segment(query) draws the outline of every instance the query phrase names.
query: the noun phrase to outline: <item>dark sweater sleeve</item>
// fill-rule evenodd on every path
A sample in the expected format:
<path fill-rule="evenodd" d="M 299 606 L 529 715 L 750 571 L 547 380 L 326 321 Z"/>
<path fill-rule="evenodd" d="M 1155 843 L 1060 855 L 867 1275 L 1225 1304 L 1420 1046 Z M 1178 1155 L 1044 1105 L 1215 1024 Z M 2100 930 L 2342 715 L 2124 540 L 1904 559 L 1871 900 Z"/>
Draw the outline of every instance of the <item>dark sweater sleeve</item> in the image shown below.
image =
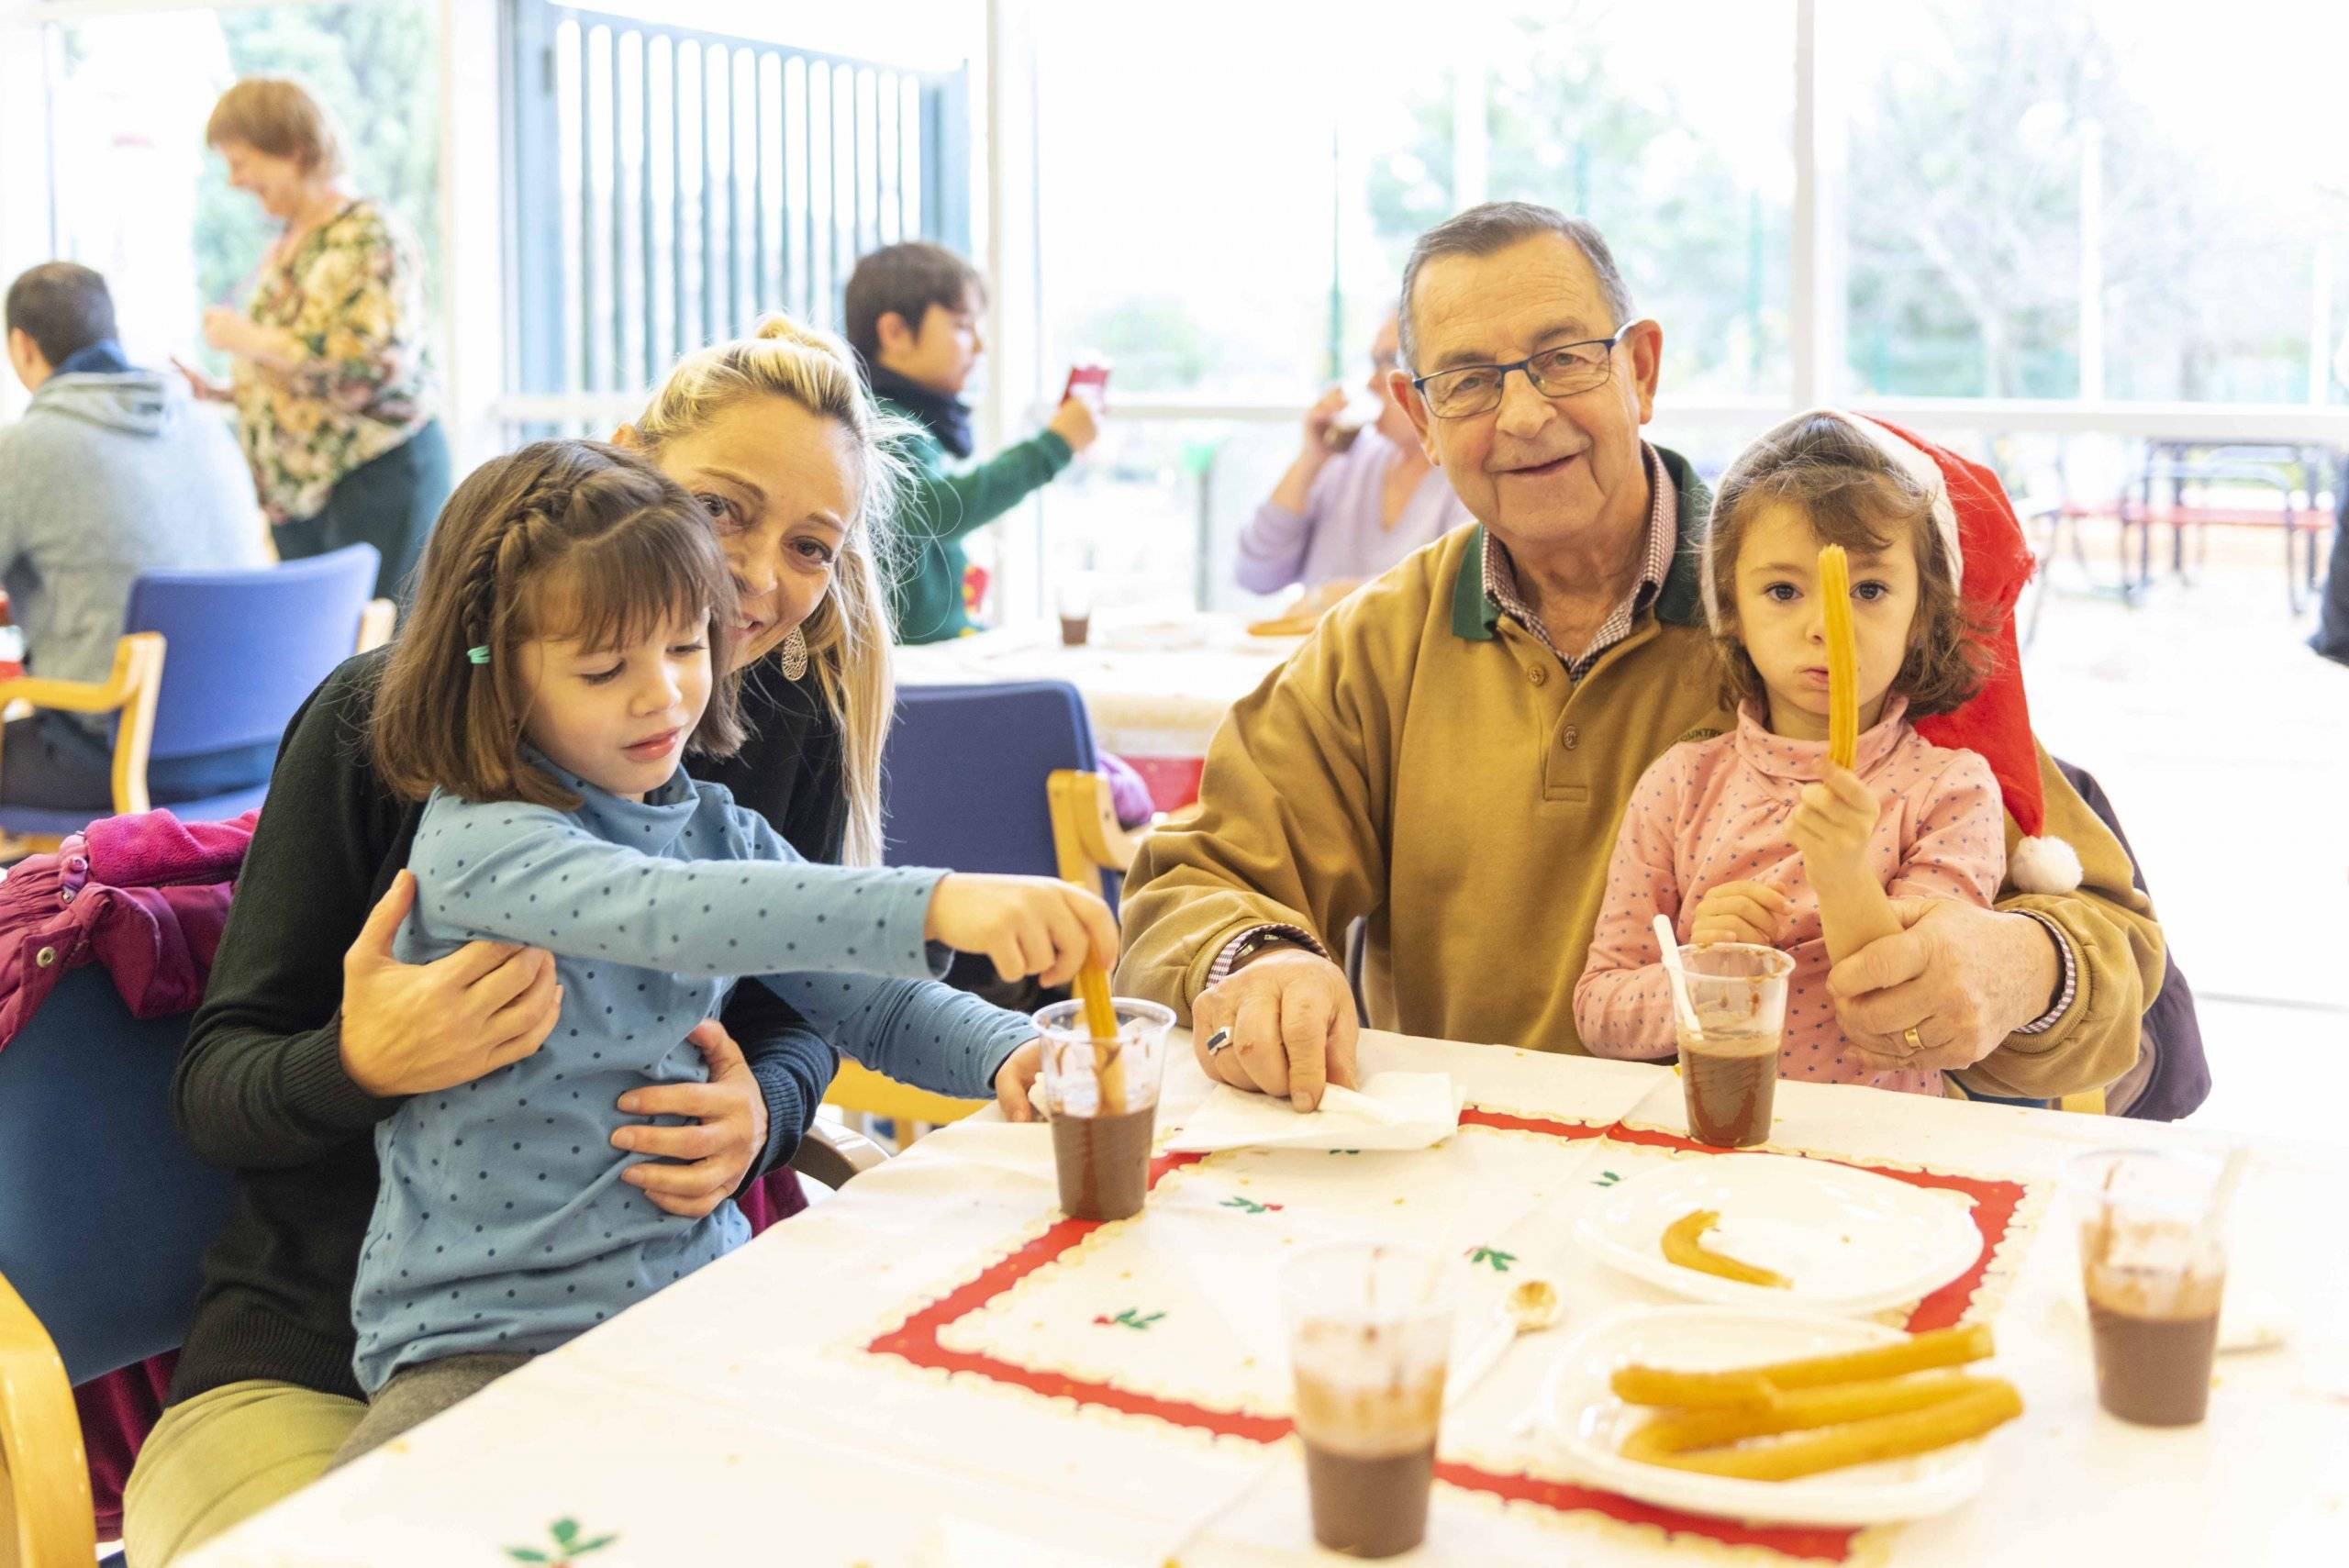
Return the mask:
<path fill-rule="evenodd" d="M 957 540 L 1001 516 L 1049 482 L 1071 462 L 1073 450 L 1058 434 L 1048 430 L 1006 448 L 994 458 L 956 473 L 928 466 L 916 480 L 899 521 L 910 534 L 945 541 Z"/>
<path fill-rule="evenodd" d="M 241 871 L 208 984 L 172 1081 L 172 1108 L 178 1126 L 203 1159 L 220 1166 L 265 1168 L 300 1166 L 371 1130 L 398 1102 L 373 1097 L 351 1080 L 340 1059 L 339 1017 L 344 954 L 404 857 L 414 819 L 376 781 L 361 751 L 368 701 L 382 657 L 374 653 L 348 662 L 328 679 L 291 722 L 273 772 L 269 795 Z"/>
<path fill-rule="evenodd" d="M 768 1121 L 766 1143 L 748 1172 L 737 1193 L 791 1160 L 838 1068 L 839 1055 L 787 1005 L 757 981 L 745 981 L 737 986 L 722 1015 L 723 1023 L 742 1051 L 765 1102 Z"/>

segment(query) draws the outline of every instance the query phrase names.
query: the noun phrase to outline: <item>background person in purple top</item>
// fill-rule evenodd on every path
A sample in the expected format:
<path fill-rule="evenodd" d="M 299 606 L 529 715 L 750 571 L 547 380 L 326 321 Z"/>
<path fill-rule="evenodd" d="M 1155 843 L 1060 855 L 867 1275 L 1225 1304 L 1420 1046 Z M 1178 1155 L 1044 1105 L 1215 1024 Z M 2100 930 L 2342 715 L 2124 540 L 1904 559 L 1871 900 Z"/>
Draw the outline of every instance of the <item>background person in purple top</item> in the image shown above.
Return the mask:
<path fill-rule="evenodd" d="M 1379 415 L 1343 452 L 1330 446 L 1331 422 L 1355 393 L 1334 387 L 1307 413 L 1302 450 L 1238 540 L 1237 581 L 1252 593 L 1275 594 L 1293 584 L 1321 590 L 1314 607 L 1332 603 L 1356 584 L 1377 575 L 1452 528 L 1473 520 L 1442 474 L 1428 459 L 1407 417 L 1388 395 L 1386 378 L 1397 363 L 1398 342 L 1397 318 L 1389 312 L 1372 342 L 1365 390 L 1379 402 Z"/>

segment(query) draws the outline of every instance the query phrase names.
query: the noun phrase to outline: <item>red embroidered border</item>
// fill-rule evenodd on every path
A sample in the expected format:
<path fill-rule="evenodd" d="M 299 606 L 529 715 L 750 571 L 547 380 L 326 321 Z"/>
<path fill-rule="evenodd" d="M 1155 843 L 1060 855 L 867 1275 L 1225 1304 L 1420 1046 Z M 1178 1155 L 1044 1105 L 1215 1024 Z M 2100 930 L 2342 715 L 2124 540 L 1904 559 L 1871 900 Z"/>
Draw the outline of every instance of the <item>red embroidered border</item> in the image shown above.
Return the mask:
<path fill-rule="evenodd" d="M 976 1375 L 1042 1395 L 1261 1443 L 1278 1442 L 1293 1430 L 1290 1419 L 1223 1410 L 1127 1391 L 1110 1384 L 1028 1368 L 989 1355 L 949 1350 L 941 1340 L 945 1329 L 1073 1250 L 1102 1222 L 1062 1218 L 1030 1241 L 867 1344 L 870 1353 L 895 1355 L 918 1367 Z M 1440 1459 L 1434 1473 L 1450 1485 L 1510 1501 L 1531 1502 L 1563 1511 L 1592 1511 L 1626 1523 L 1702 1536 L 1725 1544 L 1761 1546 L 1790 1557 L 1838 1562 L 1848 1559 L 1855 1529 L 1753 1526 L 1651 1507 L 1616 1494 Z M 1908 1322 L 1911 1332 L 1953 1324 L 1963 1315 L 2025 1193 L 2021 1184 L 1877 1167 L 1854 1162 L 1836 1162 L 1915 1184 L 1962 1191 L 1976 1198 L 1973 1215 L 1986 1244 L 1970 1271 L 1921 1302 Z M 1568 1140 L 1611 1138 L 1620 1142 L 1712 1153 L 1723 1152 L 1672 1134 L 1616 1125 L 1598 1126 L 1516 1116 L 1470 1106 L 1461 1112 L 1464 1124 L 1539 1133 Z M 1204 1155 L 1174 1152 L 1154 1158 L 1150 1175 L 1152 1188 L 1171 1171 L 1199 1162 Z"/>

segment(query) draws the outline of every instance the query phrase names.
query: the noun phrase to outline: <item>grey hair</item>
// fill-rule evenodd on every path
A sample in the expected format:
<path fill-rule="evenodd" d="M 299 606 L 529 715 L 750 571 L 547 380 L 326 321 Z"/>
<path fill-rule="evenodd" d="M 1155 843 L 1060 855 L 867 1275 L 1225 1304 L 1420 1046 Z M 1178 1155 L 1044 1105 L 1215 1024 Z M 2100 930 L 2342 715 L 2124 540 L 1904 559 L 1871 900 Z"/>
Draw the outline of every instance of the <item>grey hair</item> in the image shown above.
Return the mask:
<path fill-rule="evenodd" d="M 1404 269 L 1398 309 L 1399 339 L 1403 364 L 1418 373 L 1412 303 L 1418 276 L 1426 262 L 1447 256 L 1486 257 L 1524 240 L 1552 233 L 1574 244 L 1591 265 L 1616 329 L 1635 317 L 1632 297 L 1602 235 L 1592 223 L 1539 204 L 1508 201 L 1485 203 L 1461 212 L 1420 235 L 1413 245 Z"/>

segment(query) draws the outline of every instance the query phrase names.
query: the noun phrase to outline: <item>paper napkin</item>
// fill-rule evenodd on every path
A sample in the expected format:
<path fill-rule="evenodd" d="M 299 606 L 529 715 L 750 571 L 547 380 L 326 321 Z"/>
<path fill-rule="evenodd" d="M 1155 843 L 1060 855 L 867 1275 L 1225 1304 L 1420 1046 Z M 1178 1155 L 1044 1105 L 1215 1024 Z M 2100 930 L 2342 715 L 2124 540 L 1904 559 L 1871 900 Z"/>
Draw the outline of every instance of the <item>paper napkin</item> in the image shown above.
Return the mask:
<path fill-rule="evenodd" d="M 1418 1150 L 1442 1142 L 1454 1132 L 1464 1095 L 1448 1073 L 1394 1071 L 1373 1074 L 1358 1091 L 1332 1084 L 1326 1088 L 1320 1107 L 1312 1113 L 1297 1113 L 1287 1102 L 1219 1084 L 1164 1145 L 1175 1151 L 1208 1152 L 1242 1148 L 1394 1151 Z"/>

